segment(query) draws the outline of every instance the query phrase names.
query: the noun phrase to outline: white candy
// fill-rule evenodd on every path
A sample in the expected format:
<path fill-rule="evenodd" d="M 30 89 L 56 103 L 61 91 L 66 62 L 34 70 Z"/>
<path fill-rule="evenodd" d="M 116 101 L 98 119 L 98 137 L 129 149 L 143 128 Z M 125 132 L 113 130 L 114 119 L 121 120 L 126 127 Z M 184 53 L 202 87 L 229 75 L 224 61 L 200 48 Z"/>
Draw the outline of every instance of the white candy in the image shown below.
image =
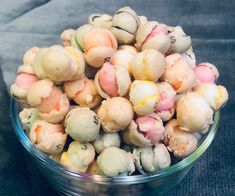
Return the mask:
<path fill-rule="evenodd" d="M 70 110 L 65 119 L 65 127 L 66 133 L 67 133 L 75 140 L 82 142 L 89 142 L 95 140 L 99 132 L 100 126 L 100 121 L 97 115 L 93 111 L 88 108 L 84 107 L 80 107 L 82 108 L 75 108 L 71 110 Z"/>

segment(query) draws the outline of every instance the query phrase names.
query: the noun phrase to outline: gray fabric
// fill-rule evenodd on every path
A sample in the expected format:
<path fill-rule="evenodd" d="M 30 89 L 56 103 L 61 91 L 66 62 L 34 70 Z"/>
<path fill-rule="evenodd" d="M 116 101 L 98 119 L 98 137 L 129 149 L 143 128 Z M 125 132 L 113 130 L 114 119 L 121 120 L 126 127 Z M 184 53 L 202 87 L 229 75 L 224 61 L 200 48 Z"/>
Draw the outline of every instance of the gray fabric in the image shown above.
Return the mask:
<path fill-rule="evenodd" d="M 67 28 L 75 28 L 85 23 L 89 14 L 97 12 L 103 12 L 111 14 L 118 8 L 123 6 L 128 5 L 135 9 L 139 15 L 146 15 L 150 20 L 155 20 L 172 25 L 182 25 L 185 31 L 193 37 L 193 46 L 198 62 L 208 61 L 216 65 L 220 71 L 220 75 L 219 82 L 227 87 L 230 95 L 230 99 L 226 106 L 222 111 L 221 120 L 219 131 L 213 143 L 207 151 L 181 183 L 167 194 L 176 196 L 189 195 L 235 195 L 235 176 L 234 163 L 235 159 L 234 150 L 235 124 L 234 120 L 235 110 L 235 79 L 234 75 L 235 71 L 234 65 L 235 59 L 235 1 L 231 0 L 218 1 L 202 0 L 193 0 L 189 1 L 183 0 L 178 1 L 174 0 L 158 0 L 154 1 L 148 0 L 132 0 L 110 1 L 101 0 L 97 1 L 93 0 L 38 0 L 22 0 L 18 1 L 10 0 L 0 0 L 0 64 L 2 72 L 0 75 L 0 106 L 1 110 L 0 117 L 1 126 L 0 137 L 0 195 L 55 195 L 54 191 L 50 188 L 45 180 L 33 165 L 30 160 L 25 161 L 23 154 L 23 149 L 17 140 L 12 129 L 9 117 L 9 100 L 7 89 L 14 80 L 17 66 L 22 63 L 22 56 L 27 49 L 33 46 L 47 46 L 60 43 L 59 36 L 60 32 Z"/>

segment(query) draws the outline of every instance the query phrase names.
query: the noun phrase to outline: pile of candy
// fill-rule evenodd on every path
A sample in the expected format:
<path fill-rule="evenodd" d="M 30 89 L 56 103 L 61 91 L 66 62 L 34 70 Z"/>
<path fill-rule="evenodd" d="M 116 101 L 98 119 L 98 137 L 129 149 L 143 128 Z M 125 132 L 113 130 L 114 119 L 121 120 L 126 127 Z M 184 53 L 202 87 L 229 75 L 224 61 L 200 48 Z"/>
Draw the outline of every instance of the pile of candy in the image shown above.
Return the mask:
<path fill-rule="evenodd" d="M 136 170 L 141 173 L 157 171 L 170 166 L 172 157 L 183 158 L 192 153 L 197 147 L 201 135 L 206 133 L 213 120 L 213 113 L 224 105 L 228 99 L 228 94 L 226 88 L 215 83 L 219 75 L 217 68 L 209 63 L 201 63 L 197 65 L 191 44 L 191 39 L 180 26 L 173 27 L 154 21 L 148 21 L 146 17 L 137 15 L 135 11 L 128 7 L 123 7 L 116 12 L 113 17 L 106 14 L 92 14 L 88 20 L 88 24 L 83 25 L 76 30 L 72 29 L 65 30 L 61 35 L 63 46 L 57 45 L 45 48 L 33 47 L 26 52 L 23 58 L 23 65 L 18 68 L 18 74 L 14 83 L 11 87 L 12 96 L 25 103 L 23 109 L 19 114 L 23 127 L 28 133 L 30 140 L 36 147 L 62 164 L 77 171 L 109 176 L 130 175 Z M 73 141 L 66 147 L 72 137 Z"/>

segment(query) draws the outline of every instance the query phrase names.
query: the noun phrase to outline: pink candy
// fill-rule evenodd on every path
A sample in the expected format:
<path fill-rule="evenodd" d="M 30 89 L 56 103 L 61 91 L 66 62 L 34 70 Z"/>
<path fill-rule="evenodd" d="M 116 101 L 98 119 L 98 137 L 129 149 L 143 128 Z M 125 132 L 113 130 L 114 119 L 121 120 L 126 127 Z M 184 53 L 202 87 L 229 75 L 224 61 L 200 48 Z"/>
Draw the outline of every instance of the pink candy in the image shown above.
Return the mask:
<path fill-rule="evenodd" d="M 35 75 L 24 73 L 20 73 L 16 78 L 15 82 L 17 86 L 20 86 L 18 87 L 27 89 L 31 87 L 31 85 L 37 81 L 38 81 L 38 79 Z"/>
<path fill-rule="evenodd" d="M 198 81 L 198 82 L 203 83 L 214 83 L 216 79 L 216 75 L 215 74 L 211 68 L 205 65 L 201 64 L 197 65 L 194 69 L 194 72 L 196 77 Z"/>
<path fill-rule="evenodd" d="M 152 144 L 158 143 L 159 141 L 164 139 L 164 136 L 162 130 L 157 128 L 156 123 L 156 119 L 153 118 L 149 116 L 144 116 L 146 117 L 140 117 L 136 119 L 136 124 L 138 125 L 139 129 L 144 136 L 150 140 Z"/>
<path fill-rule="evenodd" d="M 171 96 L 166 93 L 161 93 L 160 95 L 161 97 L 160 102 L 157 106 L 156 111 L 159 112 L 168 110 L 174 107 L 175 96 Z"/>
<path fill-rule="evenodd" d="M 116 72 L 114 66 L 109 63 L 105 63 L 101 69 L 100 68 L 99 79 L 99 83 L 103 91 L 109 95 L 113 97 L 116 96 L 118 96 L 118 88 L 115 74 Z"/>
<path fill-rule="evenodd" d="M 167 35 L 168 33 L 167 29 L 164 27 L 160 25 L 155 26 L 152 30 L 152 31 L 146 38 L 144 42 L 144 43 L 148 40 L 159 34 L 163 34 Z"/>

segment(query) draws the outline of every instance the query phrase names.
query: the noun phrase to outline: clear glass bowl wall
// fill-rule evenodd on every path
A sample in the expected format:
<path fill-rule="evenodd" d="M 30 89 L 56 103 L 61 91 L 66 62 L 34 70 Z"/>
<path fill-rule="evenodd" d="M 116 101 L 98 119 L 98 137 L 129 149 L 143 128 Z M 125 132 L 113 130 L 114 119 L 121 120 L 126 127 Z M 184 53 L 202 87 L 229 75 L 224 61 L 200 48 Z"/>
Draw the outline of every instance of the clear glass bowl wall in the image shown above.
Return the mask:
<path fill-rule="evenodd" d="M 214 116 L 214 120 L 207 134 L 203 136 L 197 149 L 192 154 L 166 169 L 161 170 L 155 173 L 149 174 L 129 176 L 107 177 L 96 175 L 92 176 L 88 174 L 74 171 L 54 161 L 35 147 L 30 141 L 22 127 L 19 117 L 20 104 L 12 98 L 11 103 L 11 119 L 16 134 L 18 138 L 38 167 L 41 172 L 55 189 L 57 191 L 62 195 L 138 195 L 155 195 L 167 191 L 180 182 L 196 162 L 202 155 L 210 145 L 214 138 L 219 125 L 220 112 L 215 112 Z"/>

